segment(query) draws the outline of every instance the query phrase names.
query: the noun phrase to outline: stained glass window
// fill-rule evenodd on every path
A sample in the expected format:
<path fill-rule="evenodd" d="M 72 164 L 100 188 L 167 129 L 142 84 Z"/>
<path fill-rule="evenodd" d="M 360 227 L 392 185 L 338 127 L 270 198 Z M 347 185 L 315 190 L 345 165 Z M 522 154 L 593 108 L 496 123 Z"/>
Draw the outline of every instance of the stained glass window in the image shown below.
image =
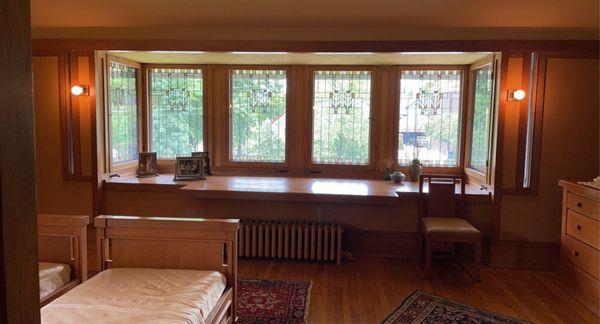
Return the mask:
<path fill-rule="evenodd" d="M 286 124 L 286 104 L 287 82 L 285 70 L 232 70 L 231 75 L 231 117 L 230 156 L 232 161 L 249 162 L 285 162 Z"/>
<path fill-rule="evenodd" d="M 138 104 L 137 81 L 137 69 L 117 62 L 110 62 L 109 67 L 109 130 L 110 138 L 112 163 L 114 164 L 136 160 L 138 156 Z"/>
<path fill-rule="evenodd" d="M 472 122 L 471 147 L 470 152 L 469 167 L 486 174 L 488 158 L 490 118 L 492 98 L 492 68 L 489 64 L 474 71 L 473 90 L 473 107 Z"/>
<path fill-rule="evenodd" d="M 371 104 L 371 71 L 315 71 L 314 76 L 313 109 L 312 162 L 318 164 L 334 164 L 365 165 L 369 163 L 369 148 Z"/>
<path fill-rule="evenodd" d="M 460 128 L 460 112 L 462 100 L 461 88 L 462 84 L 462 72 L 457 70 L 405 70 L 401 72 L 400 87 L 398 159 L 399 165 L 409 165 L 413 159 L 418 158 L 424 166 L 441 167 L 456 167 L 458 164 Z"/>
<path fill-rule="evenodd" d="M 203 151 L 203 84 L 202 71 L 198 69 L 170 68 L 154 68 L 149 70 L 150 84 L 150 105 L 149 116 L 151 128 L 150 133 L 150 150 L 157 152 L 158 158 L 173 159 L 178 156 L 189 156 L 192 152 Z"/>

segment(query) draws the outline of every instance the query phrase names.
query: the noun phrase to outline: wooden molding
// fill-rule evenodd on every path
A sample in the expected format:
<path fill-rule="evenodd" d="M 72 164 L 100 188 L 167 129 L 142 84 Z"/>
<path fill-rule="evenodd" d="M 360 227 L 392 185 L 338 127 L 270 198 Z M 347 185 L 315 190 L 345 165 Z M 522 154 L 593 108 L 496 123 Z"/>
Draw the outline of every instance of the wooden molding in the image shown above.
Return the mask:
<path fill-rule="evenodd" d="M 58 63 L 59 81 L 59 107 L 62 161 L 62 173 L 64 181 L 82 181 L 87 182 L 92 180 L 94 172 L 95 122 L 94 118 L 96 101 L 95 82 L 95 58 L 93 52 L 83 52 L 60 50 L 55 51 L 34 51 L 34 56 L 44 56 L 57 57 Z M 90 130 L 90 134 L 91 138 L 90 143 L 92 155 L 88 157 L 83 157 L 81 152 L 82 142 L 80 117 L 82 112 L 80 110 L 80 98 L 71 94 L 70 90 L 72 86 L 80 83 L 78 74 L 80 69 L 87 69 L 89 78 L 85 85 L 89 88 L 88 95 L 84 97 L 89 100 L 90 116 L 91 121 Z M 91 170 L 82 170 L 82 158 L 90 159 L 92 166 Z M 81 67 L 79 63 L 79 57 L 87 57 L 89 62 L 88 66 Z"/>
<path fill-rule="evenodd" d="M 504 268 L 509 268 L 533 270 L 548 270 L 555 271 L 558 269 L 560 258 L 560 243 L 533 242 L 517 241 L 502 241 L 491 244 L 489 264 L 491 267 Z"/>
<path fill-rule="evenodd" d="M 70 50 L 159 50 L 182 51 L 278 51 L 301 52 L 369 52 L 462 51 L 535 51 L 543 50 L 561 52 L 586 52 L 597 57 L 600 43 L 594 40 L 455 40 L 433 41 L 422 40 L 414 41 L 240 41 L 228 40 L 218 41 L 196 40 L 104 39 L 33 39 L 33 51 L 72 49 Z"/>
<path fill-rule="evenodd" d="M 419 232 L 385 231 L 357 230 L 350 229 L 344 231 L 344 242 L 343 244 L 344 250 L 349 252 L 354 256 L 386 257 L 405 258 L 416 258 L 420 256 L 419 236 Z"/>

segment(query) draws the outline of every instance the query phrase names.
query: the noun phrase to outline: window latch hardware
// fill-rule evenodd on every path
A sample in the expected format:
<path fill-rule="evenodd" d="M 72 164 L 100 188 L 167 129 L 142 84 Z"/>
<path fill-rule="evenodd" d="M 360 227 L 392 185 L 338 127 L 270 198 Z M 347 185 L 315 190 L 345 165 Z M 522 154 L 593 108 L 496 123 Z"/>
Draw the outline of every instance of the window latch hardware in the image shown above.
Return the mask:
<path fill-rule="evenodd" d="M 120 174 L 116 173 L 112 173 L 114 174 L 109 174 L 109 179 L 112 178 L 116 177 L 120 177 Z"/>

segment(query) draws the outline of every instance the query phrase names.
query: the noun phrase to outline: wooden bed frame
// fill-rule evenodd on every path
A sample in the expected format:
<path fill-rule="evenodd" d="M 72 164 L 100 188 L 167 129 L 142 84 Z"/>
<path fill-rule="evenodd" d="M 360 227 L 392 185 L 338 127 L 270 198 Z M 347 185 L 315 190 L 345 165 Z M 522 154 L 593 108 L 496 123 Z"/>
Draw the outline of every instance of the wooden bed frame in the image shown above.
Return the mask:
<path fill-rule="evenodd" d="M 102 215 L 95 218 L 94 222 L 97 230 L 98 262 L 101 270 L 112 268 L 123 268 L 127 267 L 208 270 L 215 270 L 224 273 L 227 279 L 227 287 L 216 305 L 206 319 L 206 323 L 233 323 L 236 318 L 237 262 L 237 233 L 239 225 L 237 219 L 223 220 L 211 219 L 159 217 L 114 216 Z"/>
<path fill-rule="evenodd" d="M 40 300 L 40 307 L 44 306 L 53 300 L 57 298 L 87 279 L 87 226 L 89 223 L 89 215 L 62 215 L 38 214 L 38 260 L 42 262 L 50 262 L 68 264 L 71 268 L 71 275 L 70 282 Z"/>

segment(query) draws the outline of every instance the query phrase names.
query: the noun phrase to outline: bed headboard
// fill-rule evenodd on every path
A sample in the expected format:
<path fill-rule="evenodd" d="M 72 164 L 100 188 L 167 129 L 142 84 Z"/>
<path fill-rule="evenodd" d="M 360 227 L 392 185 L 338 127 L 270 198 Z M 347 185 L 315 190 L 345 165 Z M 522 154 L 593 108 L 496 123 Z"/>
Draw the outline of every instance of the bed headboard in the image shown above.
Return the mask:
<path fill-rule="evenodd" d="M 51 262 L 69 264 L 72 270 L 72 280 L 77 279 L 84 281 L 87 279 L 87 230 L 86 228 L 89 223 L 89 215 L 62 215 L 38 214 L 38 260 L 44 262 Z"/>
<path fill-rule="evenodd" d="M 227 276 L 228 284 L 235 285 L 237 278 L 237 233 L 239 224 L 237 219 L 213 219 L 127 216 L 102 215 L 95 218 L 95 225 L 97 229 L 97 243 L 100 269 L 127 267 L 163 268 L 205 270 L 219 270 Z"/>

